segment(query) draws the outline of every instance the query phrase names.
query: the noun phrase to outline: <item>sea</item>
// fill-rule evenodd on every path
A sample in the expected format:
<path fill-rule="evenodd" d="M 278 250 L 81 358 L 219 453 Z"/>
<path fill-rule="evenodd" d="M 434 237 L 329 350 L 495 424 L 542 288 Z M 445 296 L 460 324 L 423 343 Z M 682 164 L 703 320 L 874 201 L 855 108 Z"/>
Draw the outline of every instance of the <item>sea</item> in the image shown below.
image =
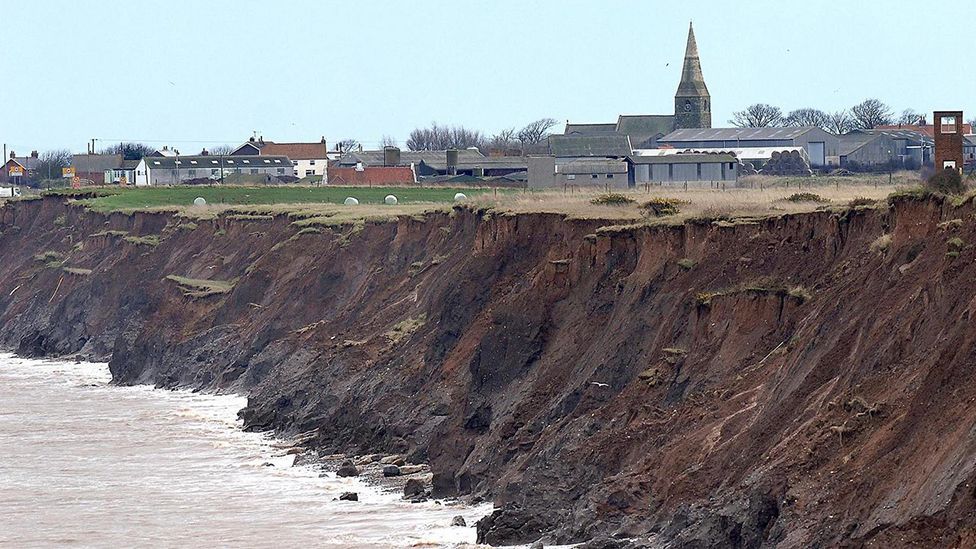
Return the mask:
<path fill-rule="evenodd" d="M 114 386 L 106 364 L 26 359 L 0 353 L 0 547 L 100 547 L 259 548 L 336 547 L 349 548 L 462 547 L 475 542 L 474 522 L 491 511 L 491 505 L 468 507 L 445 502 L 412 503 L 354 478 L 338 478 L 310 465 L 293 465 L 294 456 L 284 454 L 288 444 L 266 433 L 245 432 L 236 414 L 246 403 L 243 397 L 139 386 Z M 340 493 L 357 492 L 359 502 L 338 501 Z M 455 515 L 464 516 L 468 527 L 450 526 Z"/>

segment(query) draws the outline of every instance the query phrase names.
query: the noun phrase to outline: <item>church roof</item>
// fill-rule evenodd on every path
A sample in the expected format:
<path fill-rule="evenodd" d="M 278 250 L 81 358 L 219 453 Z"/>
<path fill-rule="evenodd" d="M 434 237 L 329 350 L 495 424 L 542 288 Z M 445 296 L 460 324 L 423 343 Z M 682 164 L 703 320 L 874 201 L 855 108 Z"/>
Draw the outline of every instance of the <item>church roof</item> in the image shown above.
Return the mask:
<path fill-rule="evenodd" d="M 705 96 L 709 96 L 702 72 L 697 45 L 692 24 L 690 22 L 681 80 L 676 95 L 680 97 L 687 96 L 693 96 L 698 97 Z"/>
<path fill-rule="evenodd" d="M 585 135 L 553 135 L 548 138 L 549 154 L 558 157 L 624 157 L 632 154 L 631 142 L 628 136 L 614 133 L 601 135 L 597 134 Z"/>

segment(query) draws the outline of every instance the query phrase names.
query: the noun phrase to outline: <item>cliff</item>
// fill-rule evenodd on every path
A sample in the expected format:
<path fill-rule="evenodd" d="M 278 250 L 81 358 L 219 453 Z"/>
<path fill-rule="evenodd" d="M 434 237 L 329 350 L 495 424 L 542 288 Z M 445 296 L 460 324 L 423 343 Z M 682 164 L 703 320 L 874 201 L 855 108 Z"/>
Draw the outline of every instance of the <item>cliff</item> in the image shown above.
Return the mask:
<path fill-rule="evenodd" d="M 458 208 L 449 213 L 354 225 L 300 226 L 287 216 L 228 215 L 194 222 L 162 213 L 96 215 L 52 197 L 0 206 L 0 344 L 32 356 L 77 355 L 108 359 L 116 383 L 242 391 L 250 396 L 243 416 L 248 428 L 315 434 L 311 443 L 323 453 L 397 451 L 432 465 L 436 493 L 491 497 L 502 509 L 479 525 L 480 539 L 497 544 L 532 541 L 544 532 L 549 540 L 580 541 L 598 535 L 647 536 L 678 546 L 942 545 L 968 546 L 976 542 L 976 468 L 976 343 L 971 315 L 976 304 L 976 225 L 971 201 L 956 207 L 937 199 L 906 197 L 880 209 L 825 211 L 733 223 L 703 221 L 677 226 L 616 227 L 549 214 L 508 215 Z"/>

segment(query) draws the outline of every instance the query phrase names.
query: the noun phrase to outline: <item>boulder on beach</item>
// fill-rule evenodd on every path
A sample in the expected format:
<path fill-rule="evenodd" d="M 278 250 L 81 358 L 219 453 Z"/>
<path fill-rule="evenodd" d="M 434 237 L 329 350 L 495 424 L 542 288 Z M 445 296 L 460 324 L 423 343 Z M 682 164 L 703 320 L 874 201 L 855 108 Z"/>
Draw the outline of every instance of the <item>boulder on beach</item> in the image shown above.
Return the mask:
<path fill-rule="evenodd" d="M 425 486 L 423 480 L 412 478 L 414 479 L 408 479 L 404 487 L 404 497 L 411 498 L 424 494 L 425 490 Z"/>
<path fill-rule="evenodd" d="M 355 466 L 351 460 L 345 460 L 336 472 L 337 477 L 351 477 L 359 475 L 359 469 Z"/>
<path fill-rule="evenodd" d="M 451 526 L 463 527 L 467 526 L 466 522 L 463 516 L 458 515 L 454 517 L 453 518 L 451 522 Z"/>
<path fill-rule="evenodd" d="M 358 494 L 354 492 L 343 492 L 339 497 L 339 501 L 358 501 Z"/>
<path fill-rule="evenodd" d="M 422 465 L 405 465 L 399 467 L 401 475 L 409 475 L 422 472 L 427 468 Z"/>
<path fill-rule="evenodd" d="M 391 464 L 399 466 L 405 465 L 405 461 L 403 457 L 399 455 L 390 455 L 380 459 L 380 463 L 384 465 Z"/>
<path fill-rule="evenodd" d="M 382 470 L 384 477 L 394 477 L 402 475 L 400 469 L 398 466 L 390 464 L 391 465 L 385 465 Z"/>

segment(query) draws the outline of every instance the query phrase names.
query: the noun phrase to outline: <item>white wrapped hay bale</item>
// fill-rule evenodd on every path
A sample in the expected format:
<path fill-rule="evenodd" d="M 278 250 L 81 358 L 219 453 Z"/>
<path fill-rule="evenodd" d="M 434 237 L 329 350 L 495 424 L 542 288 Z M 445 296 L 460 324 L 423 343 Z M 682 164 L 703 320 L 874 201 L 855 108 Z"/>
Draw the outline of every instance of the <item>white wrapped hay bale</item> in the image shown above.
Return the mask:
<path fill-rule="evenodd" d="M 344 205 L 350 206 L 354 205 L 358 205 L 359 203 L 358 199 L 357 199 L 353 197 L 347 197 L 344 201 Z"/>
<path fill-rule="evenodd" d="M 395 205 L 399 202 L 398 201 L 397 197 L 391 194 L 392 195 L 387 195 L 385 198 L 385 203 L 388 205 Z"/>

